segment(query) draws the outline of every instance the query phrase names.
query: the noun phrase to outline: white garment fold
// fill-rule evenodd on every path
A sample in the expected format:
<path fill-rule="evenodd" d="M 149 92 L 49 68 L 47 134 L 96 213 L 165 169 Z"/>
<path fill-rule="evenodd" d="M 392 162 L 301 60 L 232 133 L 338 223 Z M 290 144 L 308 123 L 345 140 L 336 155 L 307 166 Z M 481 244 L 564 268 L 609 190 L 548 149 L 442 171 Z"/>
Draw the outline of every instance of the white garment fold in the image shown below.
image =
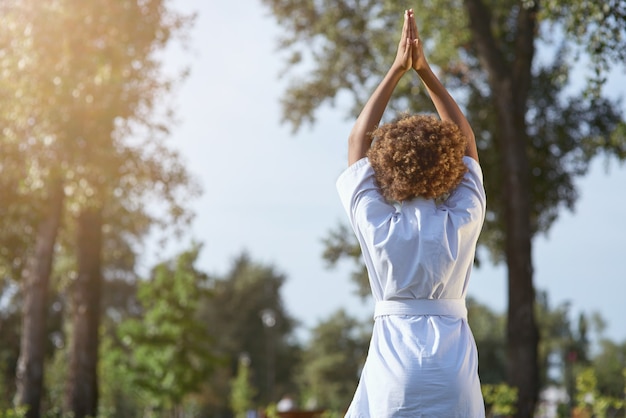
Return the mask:
<path fill-rule="evenodd" d="M 425 315 L 448 316 L 464 319 L 467 319 L 467 311 L 465 299 L 404 299 L 400 300 L 386 300 L 376 302 L 375 309 L 374 318 L 391 315 Z"/>

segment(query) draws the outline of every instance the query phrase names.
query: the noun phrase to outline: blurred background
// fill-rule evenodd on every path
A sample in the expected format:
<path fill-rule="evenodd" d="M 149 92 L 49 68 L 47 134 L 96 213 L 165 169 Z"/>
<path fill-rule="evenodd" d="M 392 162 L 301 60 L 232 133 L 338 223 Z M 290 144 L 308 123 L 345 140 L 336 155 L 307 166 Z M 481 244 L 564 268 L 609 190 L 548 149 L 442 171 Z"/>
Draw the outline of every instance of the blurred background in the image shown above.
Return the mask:
<path fill-rule="evenodd" d="M 430 60 L 467 112 L 478 136 L 490 208 L 469 290 L 470 322 L 479 348 L 481 381 L 491 416 L 569 416 L 603 406 L 615 416 L 624 416 L 624 372 L 626 368 L 625 271 L 622 265 L 626 220 L 623 215 L 626 147 L 623 98 L 626 75 L 619 46 L 624 34 L 625 2 L 594 6 L 584 2 L 534 4 L 511 1 L 489 8 L 495 37 L 505 62 L 513 66 L 522 50 L 516 42 L 530 26 L 535 47 L 528 69 L 527 107 L 524 112 L 530 180 L 529 228 L 532 268 L 518 292 L 536 291 L 515 308 L 534 307 L 532 322 L 514 323 L 509 316 L 509 255 L 505 250 L 507 225 L 503 200 L 509 195 L 499 167 L 502 151 L 488 68 L 484 69 L 468 9 L 446 1 L 404 5 L 390 2 L 204 1 L 199 0 L 91 2 L 56 0 L 45 4 L 29 0 L 2 2 L 0 38 L 2 146 L 0 153 L 0 388 L 0 416 L 208 416 L 286 416 L 281 405 L 328 416 L 342 416 L 354 391 L 367 350 L 373 310 L 358 253 L 335 189 L 335 180 L 347 165 L 347 138 L 357 110 L 391 62 L 404 8 L 414 7 Z M 534 372 L 535 383 L 515 393 L 506 346 L 516 341 L 537 354 Z M 402 110 L 430 112 L 417 79 L 404 78 L 386 118 Z M 620 35 L 601 37 L 604 29 Z M 536 340 L 525 329 L 537 328 Z M 518 341 L 510 333 L 530 336 Z"/>

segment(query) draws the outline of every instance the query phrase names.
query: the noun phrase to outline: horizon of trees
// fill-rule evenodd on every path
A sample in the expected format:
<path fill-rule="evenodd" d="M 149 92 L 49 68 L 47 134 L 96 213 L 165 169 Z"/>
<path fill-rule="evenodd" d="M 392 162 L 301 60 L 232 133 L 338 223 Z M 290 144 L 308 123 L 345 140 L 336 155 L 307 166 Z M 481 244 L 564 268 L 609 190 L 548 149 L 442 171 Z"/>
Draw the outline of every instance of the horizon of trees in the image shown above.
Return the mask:
<path fill-rule="evenodd" d="M 99 416 L 168 416 L 229 417 L 234 412 L 232 398 L 236 392 L 253 409 L 263 409 L 274 404 L 286 393 L 295 397 L 300 408 L 342 412 L 350 402 L 367 349 L 371 328 L 371 318 L 356 318 L 342 310 L 331 312 L 314 326 L 306 340 L 297 339 L 298 320 L 285 311 L 280 289 L 288 279 L 276 267 L 256 262 L 245 252 L 234 258 L 229 271 L 218 277 L 198 269 L 197 262 L 202 246 L 195 243 L 174 258 L 157 263 L 148 276 L 135 281 L 107 280 L 103 282 L 101 341 L 99 367 Z M 567 302 L 552 306 L 546 293 L 540 292 L 536 309 L 541 336 L 540 357 L 541 388 L 560 387 L 570 396 L 559 405 L 562 416 L 569 416 L 577 410 L 595 407 L 576 400 L 583 390 L 592 392 L 615 413 L 623 413 L 624 371 L 626 367 L 626 341 L 614 341 L 603 336 L 603 319 L 593 312 L 574 316 Z M 473 298 L 468 301 L 469 318 L 479 350 L 479 371 L 491 412 L 512 410 L 511 393 L 506 384 L 505 316 Z M 63 409 L 63 383 L 67 377 L 68 338 L 70 319 L 64 316 L 68 302 L 56 288 L 47 311 L 52 314 L 47 330 L 46 381 L 42 403 L 44 414 L 59 414 Z M 0 398 L 0 415 L 11 408 L 17 358 L 20 311 L 15 309 L 20 294 L 13 292 L 12 301 L 0 311 L 0 339 L 11 343 L 0 347 L 1 370 L 0 387 L 6 395 Z M 273 314 L 271 323 L 264 317 L 269 311 Z M 246 375 L 243 383 L 240 374 L 244 365 Z M 583 378 L 585 386 L 576 385 Z M 592 332 L 599 336 L 593 341 Z"/>

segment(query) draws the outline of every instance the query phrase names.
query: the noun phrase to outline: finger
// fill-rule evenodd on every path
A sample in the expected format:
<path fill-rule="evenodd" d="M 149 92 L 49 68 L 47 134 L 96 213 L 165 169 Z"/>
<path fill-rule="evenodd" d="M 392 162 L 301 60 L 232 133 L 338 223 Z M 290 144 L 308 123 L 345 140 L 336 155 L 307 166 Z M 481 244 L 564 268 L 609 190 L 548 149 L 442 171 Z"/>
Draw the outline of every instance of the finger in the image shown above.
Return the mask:
<path fill-rule="evenodd" d="M 416 23 L 414 14 L 412 10 L 411 11 L 410 21 L 411 25 L 411 30 L 413 31 L 413 35 L 414 35 L 412 39 L 419 39 L 419 31 Z"/>
<path fill-rule="evenodd" d="M 404 45 L 404 48 L 402 52 L 402 58 L 403 66 L 406 68 L 410 68 L 412 65 L 412 42 L 410 39 L 406 38 Z"/>
<path fill-rule="evenodd" d="M 409 21 L 409 35 L 411 39 L 415 39 L 416 33 L 415 19 L 415 15 L 413 13 L 413 9 L 410 9 L 406 12 L 408 13 Z"/>
<path fill-rule="evenodd" d="M 408 13 L 409 25 L 409 35 L 412 40 L 413 38 L 414 40 L 415 36 L 414 19 L 413 10 L 411 9 L 409 9 L 407 13 Z"/>
<path fill-rule="evenodd" d="M 408 11 L 405 10 L 403 27 L 402 32 L 402 39 L 407 39 L 405 38 L 409 37 L 410 26 L 409 21 Z"/>

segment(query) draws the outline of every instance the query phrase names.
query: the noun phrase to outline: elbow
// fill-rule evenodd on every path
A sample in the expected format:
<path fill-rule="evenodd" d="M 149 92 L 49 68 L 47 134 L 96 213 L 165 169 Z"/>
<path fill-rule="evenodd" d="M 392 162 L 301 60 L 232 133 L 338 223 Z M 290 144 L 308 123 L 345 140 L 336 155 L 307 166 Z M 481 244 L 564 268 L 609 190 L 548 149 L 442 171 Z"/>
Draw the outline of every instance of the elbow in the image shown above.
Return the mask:
<path fill-rule="evenodd" d="M 350 165 L 366 156 L 371 142 L 369 135 L 360 133 L 355 133 L 354 131 L 349 134 L 348 140 L 348 161 L 349 165 Z"/>

